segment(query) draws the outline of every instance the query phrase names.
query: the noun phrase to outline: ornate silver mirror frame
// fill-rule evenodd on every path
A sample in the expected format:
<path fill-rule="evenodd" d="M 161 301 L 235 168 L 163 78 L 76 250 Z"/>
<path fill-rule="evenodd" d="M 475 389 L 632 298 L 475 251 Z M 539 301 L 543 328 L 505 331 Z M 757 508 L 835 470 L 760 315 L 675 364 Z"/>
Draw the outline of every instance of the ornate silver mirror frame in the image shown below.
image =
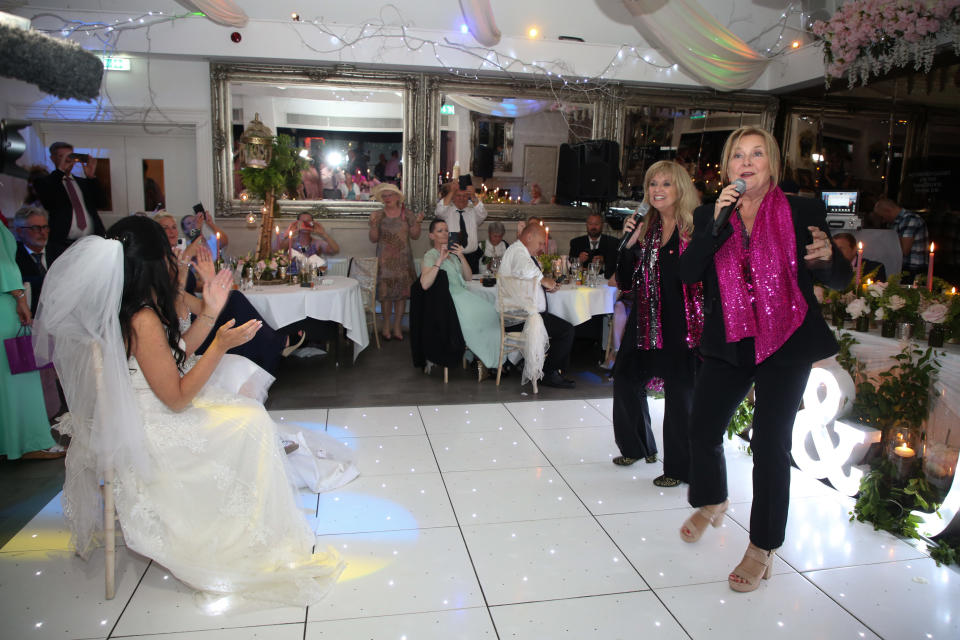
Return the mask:
<path fill-rule="evenodd" d="M 402 160 L 404 168 L 401 187 L 409 203 L 416 207 L 424 205 L 425 185 L 430 183 L 423 174 L 428 163 L 423 163 L 425 136 L 417 136 L 416 131 L 428 131 L 422 87 L 424 76 L 417 73 L 358 69 L 350 65 L 311 66 L 263 65 L 242 63 L 210 63 L 215 204 L 218 215 L 243 216 L 259 211 L 260 203 L 243 202 L 232 193 L 233 169 L 231 83 L 237 82 L 292 86 L 313 86 L 324 85 L 355 90 L 390 90 L 402 93 L 403 144 Z M 310 211 L 324 217 L 365 216 L 382 205 L 374 201 L 328 200 L 280 200 L 281 214 L 294 214 L 301 211 Z"/>

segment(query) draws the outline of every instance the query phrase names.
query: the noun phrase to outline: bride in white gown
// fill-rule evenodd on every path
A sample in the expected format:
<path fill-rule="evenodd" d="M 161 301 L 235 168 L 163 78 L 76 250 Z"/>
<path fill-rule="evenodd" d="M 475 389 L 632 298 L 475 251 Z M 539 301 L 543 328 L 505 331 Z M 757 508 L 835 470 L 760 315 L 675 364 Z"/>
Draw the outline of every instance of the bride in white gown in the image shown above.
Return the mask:
<path fill-rule="evenodd" d="M 203 357 L 187 357 L 183 348 L 197 336 L 180 336 L 174 305 L 176 262 L 158 224 L 146 218 L 129 217 L 114 225 L 107 235 L 117 239 L 83 238 L 62 255 L 48 273 L 37 316 L 36 347 L 39 357 L 53 358 L 71 409 L 72 425 L 63 503 L 78 553 L 86 557 L 100 532 L 99 480 L 112 469 L 117 512 L 127 546 L 165 566 L 180 580 L 207 596 L 233 596 L 229 606 L 247 601 L 307 605 L 321 600 L 345 567 L 332 548 L 314 554 L 315 537 L 297 504 L 291 484 L 291 475 L 275 425 L 259 401 L 239 395 L 222 382 L 237 377 L 224 360 L 225 351 L 250 339 L 260 326 L 255 320 L 238 327 L 223 325 Z M 350 463 L 331 459 L 332 439 L 319 443 L 298 433 L 296 439 L 323 458 L 313 469 L 312 483 L 324 488 L 351 480 L 357 473 Z M 230 279 L 227 271 L 207 285 L 204 297 L 215 306 Z"/>

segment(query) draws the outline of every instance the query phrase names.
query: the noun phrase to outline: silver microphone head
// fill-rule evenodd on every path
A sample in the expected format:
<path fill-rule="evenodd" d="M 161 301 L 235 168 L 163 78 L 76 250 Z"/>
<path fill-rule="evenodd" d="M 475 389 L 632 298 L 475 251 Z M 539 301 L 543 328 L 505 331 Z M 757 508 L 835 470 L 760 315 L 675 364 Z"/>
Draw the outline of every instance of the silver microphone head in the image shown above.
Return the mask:
<path fill-rule="evenodd" d="M 648 202 L 644 201 L 638 207 L 633 216 L 645 216 L 648 212 L 651 206 Z"/>
<path fill-rule="evenodd" d="M 742 178 L 738 178 L 733 183 L 734 187 L 738 194 L 743 194 L 746 189 L 746 183 Z"/>

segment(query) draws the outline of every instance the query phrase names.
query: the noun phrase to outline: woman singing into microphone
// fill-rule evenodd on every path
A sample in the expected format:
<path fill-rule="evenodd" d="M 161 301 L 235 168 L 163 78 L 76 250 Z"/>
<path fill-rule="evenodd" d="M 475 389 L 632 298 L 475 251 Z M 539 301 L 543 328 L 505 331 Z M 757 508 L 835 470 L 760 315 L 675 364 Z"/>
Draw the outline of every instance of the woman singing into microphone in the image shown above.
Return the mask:
<path fill-rule="evenodd" d="M 700 283 L 682 284 L 679 272 L 680 255 L 686 250 L 693 227 L 693 211 L 696 201 L 693 185 L 684 168 L 675 162 L 659 161 L 647 170 L 644 180 L 644 202 L 652 207 L 640 225 L 631 217 L 623 226 L 629 238 L 618 256 L 617 277 L 619 289 L 627 291 L 622 301 L 629 307 L 627 323 L 614 366 L 614 392 L 613 419 L 616 442 L 622 455 L 612 459 L 616 465 L 630 465 L 642 457 L 649 463 L 656 462 L 657 449 L 651 428 L 646 395 L 647 383 L 656 376 L 664 380 L 665 406 L 663 425 L 663 474 L 653 481 L 656 486 L 672 487 L 689 480 L 689 447 L 687 433 L 697 359 L 693 350 L 698 343 L 702 328 L 702 295 Z"/>
<path fill-rule="evenodd" d="M 720 526 L 728 504 L 723 435 L 732 415 L 751 387 L 755 386 L 755 407 L 751 445 L 753 456 L 753 501 L 750 519 L 750 543 L 742 561 L 728 577 L 729 586 L 735 591 L 750 591 L 771 574 L 773 552 L 783 544 L 788 511 L 792 428 L 812 363 L 836 353 L 838 345 L 822 316 L 813 292 L 814 279 L 832 288 L 844 288 L 851 280 L 850 264 L 832 250 L 823 202 L 817 199 L 785 196 L 773 179 L 779 174 L 780 156 L 775 139 L 763 129 L 743 127 L 730 134 L 722 153 L 722 174 L 729 183 L 742 178 L 746 190 L 739 196 L 733 183 L 725 186 L 715 204 L 699 206 L 694 213 L 694 230 L 690 245 L 680 259 L 680 276 L 687 284 L 702 281 L 704 290 L 704 328 L 699 350 L 703 358 L 696 381 L 690 425 L 691 453 L 689 503 L 698 509 L 679 529 L 683 540 L 696 543 L 708 525 Z M 726 206 L 734 206 L 728 223 L 722 223 L 715 237 L 714 226 Z"/>

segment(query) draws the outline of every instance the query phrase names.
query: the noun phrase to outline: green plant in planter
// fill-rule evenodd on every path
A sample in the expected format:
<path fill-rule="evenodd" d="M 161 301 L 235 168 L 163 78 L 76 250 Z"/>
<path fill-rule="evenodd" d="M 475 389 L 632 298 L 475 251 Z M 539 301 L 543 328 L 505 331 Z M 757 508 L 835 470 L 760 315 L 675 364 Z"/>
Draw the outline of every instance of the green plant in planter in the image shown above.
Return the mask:
<path fill-rule="evenodd" d="M 260 199 L 264 199 L 267 194 L 271 192 L 279 197 L 281 193 L 295 194 L 302 181 L 301 173 L 308 167 L 308 161 L 299 156 L 299 149 L 293 145 L 293 141 L 291 137 L 283 133 L 275 137 L 270 163 L 264 168 L 253 168 L 245 167 L 240 170 L 241 177 L 245 188 Z"/>
<path fill-rule="evenodd" d="M 929 415 L 930 391 L 940 366 L 933 349 L 929 348 L 922 350 L 908 343 L 899 353 L 891 357 L 896 363 L 889 370 L 878 374 L 876 386 L 868 380 L 859 380 L 852 412 L 863 423 L 883 430 L 885 439 L 892 429 L 899 427 L 920 428 Z"/>

